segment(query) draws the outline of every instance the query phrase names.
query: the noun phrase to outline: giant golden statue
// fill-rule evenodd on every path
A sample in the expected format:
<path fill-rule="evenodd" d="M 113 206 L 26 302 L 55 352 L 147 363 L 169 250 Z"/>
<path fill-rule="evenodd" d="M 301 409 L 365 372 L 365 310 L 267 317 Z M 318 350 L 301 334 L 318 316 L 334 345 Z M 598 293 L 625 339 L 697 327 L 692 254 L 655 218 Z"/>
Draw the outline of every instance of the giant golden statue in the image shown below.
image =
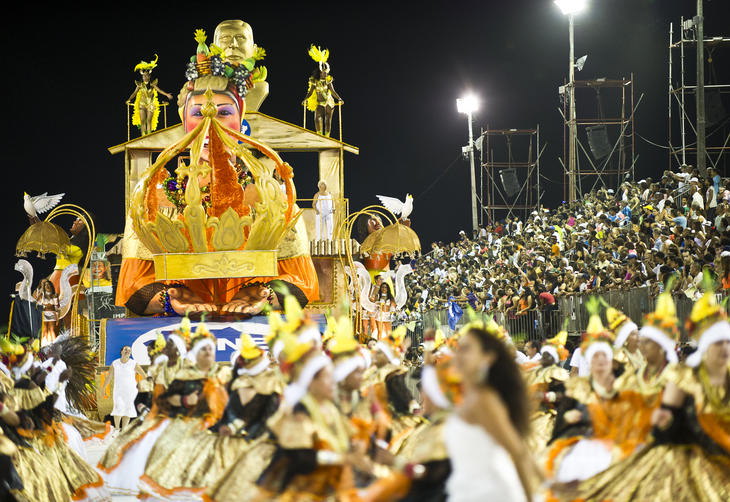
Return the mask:
<path fill-rule="evenodd" d="M 133 194 L 125 234 L 124 256 L 117 292 L 117 303 L 140 315 L 183 314 L 188 311 L 257 314 L 269 303 L 276 308 L 281 304 L 277 285 L 284 285 L 303 304 L 318 297 L 317 275 L 308 252 L 307 236 L 297 208 L 292 169 L 271 148 L 239 132 L 250 92 L 265 74 L 249 65 L 232 63 L 226 59 L 223 47 L 207 46 L 205 33 L 200 29 L 196 32 L 197 52 L 188 65 L 186 73 L 188 79 L 177 99 L 186 136 L 165 150 L 142 177 Z M 191 154 L 186 164 L 183 159 L 172 175 L 164 167 L 187 150 Z M 275 173 L 251 153 L 250 149 L 259 150 L 275 167 Z"/>
<path fill-rule="evenodd" d="M 213 44 L 221 49 L 227 61 L 238 65 L 242 64 L 247 60 L 255 59 L 262 50 L 254 42 L 253 30 L 249 24 L 241 20 L 225 20 L 218 24 L 215 30 Z M 257 111 L 269 93 L 269 85 L 264 79 L 256 81 L 246 96 L 246 110 L 251 111 Z"/>

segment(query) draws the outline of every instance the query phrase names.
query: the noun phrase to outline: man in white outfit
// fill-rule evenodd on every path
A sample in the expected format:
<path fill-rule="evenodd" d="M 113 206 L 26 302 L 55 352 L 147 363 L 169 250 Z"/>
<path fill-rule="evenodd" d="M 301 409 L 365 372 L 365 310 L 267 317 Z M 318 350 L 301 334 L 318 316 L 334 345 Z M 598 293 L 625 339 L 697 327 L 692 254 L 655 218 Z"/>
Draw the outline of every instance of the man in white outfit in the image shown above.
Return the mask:
<path fill-rule="evenodd" d="M 318 184 L 319 191 L 313 196 L 313 206 L 316 215 L 315 220 L 315 231 L 317 240 L 331 240 L 333 232 L 334 202 L 331 194 L 327 191 L 327 187 L 325 181 L 320 181 Z"/>

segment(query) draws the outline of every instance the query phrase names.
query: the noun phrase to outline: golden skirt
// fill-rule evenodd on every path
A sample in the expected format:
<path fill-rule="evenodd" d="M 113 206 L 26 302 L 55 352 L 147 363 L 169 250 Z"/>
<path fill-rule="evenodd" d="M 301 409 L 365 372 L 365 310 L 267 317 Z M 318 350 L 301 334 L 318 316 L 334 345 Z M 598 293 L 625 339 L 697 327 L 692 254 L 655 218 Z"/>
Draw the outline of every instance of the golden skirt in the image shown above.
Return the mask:
<path fill-rule="evenodd" d="M 202 495 L 203 491 L 217 482 L 249 446 L 243 437 L 224 437 L 209 431 L 204 427 L 202 419 L 188 419 L 178 418 L 173 421 L 158 439 L 149 456 L 142 480 L 144 490 L 164 496 L 169 496 L 183 492 Z"/>
<path fill-rule="evenodd" d="M 206 493 L 204 499 L 208 501 L 223 502 L 244 502 L 255 499 L 257 491 L 256 482 L 263 471 L 269 464 L 276 450 L 276 446 L 265 435 L 250 444 L 249 448 L 245 451 L 241 455 L 219 479 L 216 483 L 212 485 Z"/>
<path fill-rule="evenodd" d="M 163 416 L 159 415 L 154 417 L 149 417 L 143 421 L 133 423 L 119 434 L 106 449 L 103 456 L 99 462 L 98 467 L 101 470 L 108 473 L 119 465 L 126 451 L 138 442 L 142 440 L 147 433 L 161 425 L 167 418 Z"/>
<path fill-rule="evenodd" d="M 575 496 L 563 497 L 564 500 L 626 502 L 650 501 L 655 502 L 725 502 L 730 500 L 730 461 L 727 457 L 709 456 L 699 445 L 656 445 L 647 447 L 597 475 L 579 483 Z"/>
<path fill-rule="evenodd" d="M 556 413 L 548 411 L 536 411 L 531 418 L 531 429 L 526 441 L 528 447 L 534 456 L 539 456 L 545 449 L 552 435 L 556 419 Z"/>
<path fill-rule="evenodd" d="M 66 502 L 71 500 L 72 492 L 63 474 L 51 460 L 34 449 L 25 447 L 18 447 L 18 452 L 13 458 L 13 463 L 23 483 L 23 491 L 13 492 L 19 500 L 26 500 L 34 502 Z"/>

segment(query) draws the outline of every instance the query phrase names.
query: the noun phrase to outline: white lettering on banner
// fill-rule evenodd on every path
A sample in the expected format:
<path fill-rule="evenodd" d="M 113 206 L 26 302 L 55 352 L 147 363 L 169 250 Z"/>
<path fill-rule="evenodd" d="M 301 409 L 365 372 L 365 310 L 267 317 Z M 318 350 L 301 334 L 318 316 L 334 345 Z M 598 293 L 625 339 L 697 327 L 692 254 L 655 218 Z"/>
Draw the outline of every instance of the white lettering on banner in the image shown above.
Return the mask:
<path fill-rule="evenodd" d="M 170 324 L 161 328 L 155 328 L 147 331 L 137 336 L 132 344 L 132 357 L 139 365 L 149 365 L 151 362 L 148 355 L 147 346 L 148 342 L 155 340 L 159 331 L 167 335 L 180 328 L 180 322 Z M 206 323 L 207 327 L 214 336 L 217 332 L 227 328 L 232 328 L 239 332 L 245 332 L 251 335 L 266 335 L 269 331 L 268 323 L 249 322 L 214 323 Z M 221 336 L 217 341 L 216 351 L 236 350 L 238 341 L 225 338 Z M 199 323 L 191 323 L 191 330 L 194 334 L 196 328 Z"/>
<path fill-rule="evenodd" d="M 226 350 L 227 347 L 234 350 L 238 350 L 238 340 L 234 341 L 232 341 L 227 339 L 219 338 L 217 340 L 217 351 L 221 351 Z"/>

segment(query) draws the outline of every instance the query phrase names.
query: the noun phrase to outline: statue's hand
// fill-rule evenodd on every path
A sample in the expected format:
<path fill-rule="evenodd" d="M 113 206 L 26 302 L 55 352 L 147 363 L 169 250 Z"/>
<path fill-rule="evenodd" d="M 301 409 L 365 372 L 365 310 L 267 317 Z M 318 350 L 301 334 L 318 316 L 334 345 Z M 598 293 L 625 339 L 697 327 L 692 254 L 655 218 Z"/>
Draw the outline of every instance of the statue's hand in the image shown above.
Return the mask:
<path fill-rule="evenodd" d="M 230 302 L 225 305 L 221 308 L 222 313 L 240 313 L 254 315 L 259 314 L 269 303 L 269 298 L 273 293 L 269 287 L 264 285 L 252 285 L 241 289 Z"/>
<path fill-rule="evenodd" d="M 201 298 L 190 290 L 186 288 L 177 288 L 173 287 L 168 289 L 168 293 L 170 297 L 170 304 L 175 312 L 179 315 L 184 315 L 189 312 L 215 312 L 218 308 L 213 304 L 203 302 Z"/>

